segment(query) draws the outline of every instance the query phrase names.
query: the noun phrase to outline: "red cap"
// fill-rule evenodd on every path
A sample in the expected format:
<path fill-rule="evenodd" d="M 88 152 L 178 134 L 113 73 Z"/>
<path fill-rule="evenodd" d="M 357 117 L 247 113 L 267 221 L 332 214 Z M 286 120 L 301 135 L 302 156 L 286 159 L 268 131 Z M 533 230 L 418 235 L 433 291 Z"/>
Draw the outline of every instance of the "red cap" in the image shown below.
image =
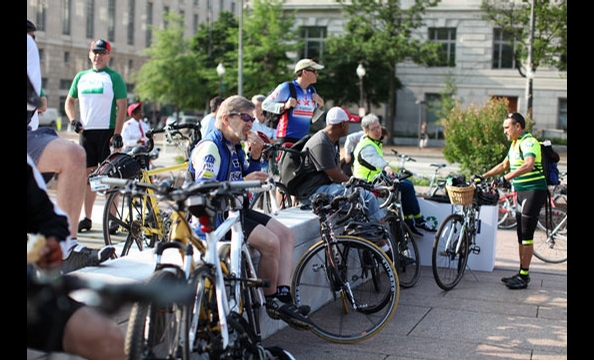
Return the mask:
<path fill-rule="evenodd" d="M 111 49 L 110 43 L 108 41 L 101 39 L 96 39 L 91 42 L 90 49 L 92 51 L 106 51 L 109 53 Z"/>
<path fill-rule="evenodd" d="M 142 106 L 141 102 L 136 102 L 138 103 L 134 103 L 130 105 L 129 105 L 127 110 L 128 114 L 131 118 L 132 114 L 132 112 L 136 109 Z"/>
<path fill-rule="evenodd" d="M 360 122 L 360 118 L 359 116 L 350 114 L 343 106 L 342 108 L 345 112 L 347 115 L 349 119 L 348 122 L 351 122 L 356 123 Z"/>

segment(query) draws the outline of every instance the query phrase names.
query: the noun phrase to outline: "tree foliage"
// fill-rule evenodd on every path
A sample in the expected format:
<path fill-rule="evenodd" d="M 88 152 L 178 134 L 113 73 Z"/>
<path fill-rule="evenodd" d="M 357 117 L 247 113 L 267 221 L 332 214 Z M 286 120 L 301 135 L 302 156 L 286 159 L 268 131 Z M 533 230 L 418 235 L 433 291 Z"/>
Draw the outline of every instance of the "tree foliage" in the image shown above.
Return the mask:
<path fill-rule="evenodd" d="M 484 19 L 492 21 L 498 27 L 512 34 L 516 43 L 515 54 L 516 65 L 522 76 L 526 76 L 522 66 L 528 57 L 531 1 L 534 2 L 535 19 L 533 49 L 533 71 L 540 66 L 552 66 L 562 71 L 567 71 L 567 0 L 553 1 L 541 0 L 517 1 L 483 0 L 481 8 L 485 13 Z"/>
<path fill-rule="evenodd" d="M 472 104 L 463 110 L 458 102 L 441 122 L 446 140 L 443 149 L 444 158 L 451 163 L 459 163 L 461 172 L 468 175 L 484 173 L 502 160 L 506 156 L 510 143 L 504 134 L 502 124 L 508 113 L 508 98 L 494 98 L 481 107 Z M 530 130 L 533 124 L 532 119 L 527 119 L 527 129 Z"/>
<path fill-rule="evenodd" d="M 346 33 L 340 36 L 335 40 L 328 40 L 332 49 L 341 49 L 348 51 L 343 56 L 354 61 L 350 66 L 340 68 L 341 72 L 334 72 L 333 66 L 328 66 L 336 80 L 342 80 L 352 78 L 358 62 L 362 60 L 368 64 L 369 73 L 384 81 L 373 82 L 368 96 L 386 97 L 388 102 L 388 118 L 385 122 L 389 134 L 393 134 L 393 125 L 396 118 L 396 92 L 400 87 L 396 72 L 396 65 L 406 60 L 411 60 L 418 64 L 425 64 L 437 57 L 437 49 L 439 45 L 430 41 L 418 39 L 413 36 L 413 31 L 423 26 L 423 16 L 427 8 L 437 6 L 440 0 L 415 0 L 406 4 L 410 7 L 403 8 L 400 0 L 387 0 L 383 1 L 369 0 L 335 0 L 342 5 L 342 9 L 348 17 L 348 21 L 345 27 Z M 349 99 L 347 94 L 333 96 L 339 99 Z M 336 89 L 349 89 L 342 83 Z M 394 141 L 390 135 L 387 140 L 390 144 Z M 351 92 L 358 93 L 350 87 Z"/>
<path fill-rule="evenodd" d="M 183 36 L 182 18 L 179 14 L 169 13 L 165 15 L 169 25 L 164 29 L 153 29 L 155 38 L 154 43 L 144 51 L 150 57 L 133 77 L 135 81 L 135 93 L 140 101 L 151 101 L 162 104 L 173 104 L 177 113 L 182 109 L 193 109 L 202 107 L 202 100 L 207 94 L 202 85 L 205 81 L 199 69 L 201 54 L 190 50 L 190 40 Z"/>

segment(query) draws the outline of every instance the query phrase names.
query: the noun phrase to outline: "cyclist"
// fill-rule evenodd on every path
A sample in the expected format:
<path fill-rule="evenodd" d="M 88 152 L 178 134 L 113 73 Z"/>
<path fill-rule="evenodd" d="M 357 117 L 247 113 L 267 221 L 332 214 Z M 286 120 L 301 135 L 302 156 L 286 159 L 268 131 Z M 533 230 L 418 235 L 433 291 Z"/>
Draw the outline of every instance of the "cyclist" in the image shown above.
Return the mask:
<path fill-rule="evenodd" d="M 124 149 L 121 151 L 125 152 L 137 145 L 147 145 L 147 140 L 146 133 L 149 129 L 149 125 L 143 120 L 142 102 L 137 102 L 128 106 L 127 112 L 130 117 L 124 124 L 122 130 L 122 134 Z"/>
<path fill-rule="evenodd" d="M 28 264 L 27 269 L 27 347 L 44 352 L 64 352 L 90 359 L 125 359 L 124 344 L 124 335 L 116 322 L 91 308 L 67 296 L 56 295 L 49 285 L 41 285 L 32 280 L 36 269 Z M 27 153 L 27 233 L 44 235 L 47 242 L 38 252 L 39 258 L 35 264 L 39 268 L 50 271 L 60 269 L 62 261 L 62 250 L 60 244 L 69 236 L 69 218 L 48 196 L 42 176 L 35 166 L 31 158 Z"/>
<path fill-rule="evenodd" d="M 379 119 L 375 114 L 367 114 L 361 121 L 361 126 L 365 135 L 361 139 L 355 148 L 353 155 L 353 159 L 354 167 L 353 176 L 370 181 L 378 174 L 384 171 L 393 179 L 397 175 L 383 156 L 382 130 Z M 427 225 L 422 214 L 413 183 L 409 179 L 400 180 L 399 190 L 401 194 L 402 208 L 405 220 L 412 232 L 418 235 L 423 235 L 415 228 L 419 228 L 429 232 L 435 232 L 436 230 Z"/>
<path fill-rule="evenodd" d="M 485 178 L 502 174 L 509 170 L 508 174 L 498 177 L 494 182 L 494 186 L 504 186 L 511 180 L 517 193 L 517 200 L 520 210 L 516 212 L 518 244 L 519 248 L 520 268 L 518 273 L 512 276 L 501 279 L 509 289 L 525 289 L 530 281 L 529 269 L 533 253 L 534 232 L 537 226 L 539 214 L 547 199 L 547 185 L 542 169 L 540 145 L 537 139 L 533 137 L 531 133 L 525 130 L 525 118 L 519 113 L 509 113 L 503 122 L 503 132 L 511 143 L 507 156 L 498 164 L 481 176 Z"/>
<path fill-rule="evenodd" d="M 228 97 L 222 102 L 216 116 L 215 129 L 205 136 L 192 151 L 188 169 L 195 182 L 216 180 L 220 181 L 267 180 L 269 175 L 261 170 L 260 159 L 264 142 L 257 133 L 252 131 L 254 120 L 253 113 L 255 106 L 250 100 L 238 95 Z M 258 266 L 258 273 L 261 278 L 270 280 L 270 286 L 264 289 L 267 313 L 272 319 L 281 319 L 297 329 L 309 329 L 313 325 L 307 315 L 310 310 L 309 306 L 295 306 L 290 291 L 290 286 L 295 236 L 291 229 L 277 220 L 263 213 L 249 209 L 248 199 L 237 199 L 243 202 L 244 220 L 242 224 L 248 243 L 260 252 L 261 257 Z M 201 233 L 197 219 L 193 218 L 191 222 L 197 233 Z M 249 147 L 250 157 L 248 158 L 242 147 L 242 141 Z"/>

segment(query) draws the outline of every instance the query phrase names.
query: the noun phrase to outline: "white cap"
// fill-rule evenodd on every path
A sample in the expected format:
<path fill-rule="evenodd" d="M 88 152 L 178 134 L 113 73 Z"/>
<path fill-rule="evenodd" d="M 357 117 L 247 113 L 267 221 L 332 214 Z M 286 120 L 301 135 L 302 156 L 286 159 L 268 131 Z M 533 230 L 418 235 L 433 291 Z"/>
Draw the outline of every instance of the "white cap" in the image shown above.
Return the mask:
<path fill-rule="evenodd" d="M 326 124 L 328 125 L 332 125 L 339 124 L 343 122 L 347 122 L 349 121 L 349 117 L 347 113 L 340 107 L 334 107 L 329 110 L 328 111 L 326 115 Z"/>
<path fill-rule="evenodd" d="M 317 63 L 311 59 L 300 59 L 295 66 L 295 73 L 296 73 L 301 70 L 308 68 L 313 68 L 317 70 L 320 70 L 324 68 L 324 66 Z"/>

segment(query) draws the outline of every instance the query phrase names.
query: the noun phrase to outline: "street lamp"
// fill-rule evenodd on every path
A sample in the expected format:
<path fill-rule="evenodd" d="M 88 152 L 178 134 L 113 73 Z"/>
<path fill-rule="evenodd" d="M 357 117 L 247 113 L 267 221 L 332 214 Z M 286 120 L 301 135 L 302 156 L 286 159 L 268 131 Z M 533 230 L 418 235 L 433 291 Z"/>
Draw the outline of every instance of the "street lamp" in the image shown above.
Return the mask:
<path fill-rule="evenodd" d="M 526 104 L 526 108 L 525 117 L 532 118 L 533 91 L 533 81 L 534 77 L 533 56 L 534 29 L 535 25 L 535 10 L 534 4 L 535 0 L 532 0 L 531 3 L 530 16 L 529 39 L 528 50 L 526 78 L 526 87 L 525 92 Z"/>
<path fill-rule="evenodd" d="M 225 72 L 225 68 L 222 62 L 219 62 L 218 66 L 216 67 L 216 71 L 219 77 L 219 97 L 222 97 L 222 78 Z"/>
<path fill-rule="evenodd" d="M 363 89 L 363 79 L 366 73 L 366 69 L 363 67 L 362 63 L 359 63 L 358 67 L 356 69 L 357 76 L 358 76 L 360 80 L 359 84 L 360 90 L 360 99 L 359 116 L 364 116 L 365 114 L 364 98 Z"/>

